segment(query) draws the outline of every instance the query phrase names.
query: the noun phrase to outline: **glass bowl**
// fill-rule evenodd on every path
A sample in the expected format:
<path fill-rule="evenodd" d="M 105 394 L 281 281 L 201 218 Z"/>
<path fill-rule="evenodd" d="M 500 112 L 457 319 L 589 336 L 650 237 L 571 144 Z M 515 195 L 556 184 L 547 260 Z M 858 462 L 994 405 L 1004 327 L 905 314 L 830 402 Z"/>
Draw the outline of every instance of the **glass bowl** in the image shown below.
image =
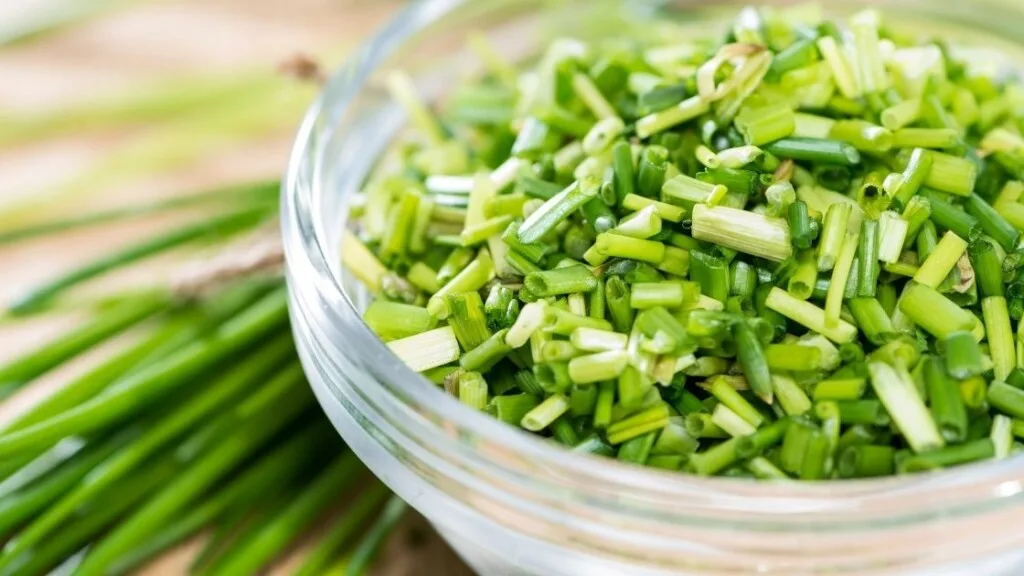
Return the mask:
<path fill-rule="evenodd" d="M 527 58 L 556 35 L 587 38 L 620 31 L 666 11 L 704 33 L 739 6 L 730 3 L 645 1 L 435 0 L 413 4 L 355 53 L 347 65 L 330 80 L 302 123 L 283 188 L 283 229 L 293 329 L 307 376 L 321 404 L 344 439 L 388 486 L 427 517 L 466 561 L 480 574 L 570 575 L 891 573 L 910 574 L 1024 574 L 1024 457 L 970 466 L 953 471 L 869 481 L 771 484 L 725 479 L 707 479 L 625 465 L 612 460 L 573 453 L 468 408 L 401 364 L 359 318 L 367 296 L 353 276 L 341 269 L 339 253 L 349 202 L 405 120 L 381 86 L 381 73 L 397 67 L 412 73 L 425 96 L 435 98 L 476 63 L 461 47 L 467 32 L 481 29 L 511 58 Z M 920 30 L 926 27 L 950 39 L 972 44 L 994 45 L 1024 59 L 1024 4 L 1017 0 L 897 0 L 881 3 L 888 21 Z M 857 9 L 873 2 L 829 3 L 829 10 Z"/>

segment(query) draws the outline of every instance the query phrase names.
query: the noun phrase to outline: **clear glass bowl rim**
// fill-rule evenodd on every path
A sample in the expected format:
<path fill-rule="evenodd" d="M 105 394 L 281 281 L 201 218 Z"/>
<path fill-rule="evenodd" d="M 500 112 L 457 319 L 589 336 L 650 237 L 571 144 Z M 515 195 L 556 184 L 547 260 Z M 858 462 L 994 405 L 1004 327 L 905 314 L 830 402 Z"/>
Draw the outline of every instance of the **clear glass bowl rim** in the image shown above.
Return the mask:
<path fill-rule="evenodd" d="M 458 424 L 457 439 L 468 435 L 501 446 L 538 465 L 559 471 L 560 475 L 602 480 L 602 491 L 614 485 L 679 505 L 679 496 L 711 495 L 713 503 L 700 506 L 705 510 L 718 504 L 734 513 L 751 515 L 751 520 L 790 509 L 789 520 L 834 517 L 868 509 L 900 502 L 901 518 L 922 520 L 948 513 L 947 502 L 956 502 L 967 510 L 989 509 L 998 499 L 1001 504 L 1021 503 L 1024 456 L 966 466 L 938 473 L 881 479 L 792 484 L 698 477 L 621 464 L 616 461 L 576 453 L 518 430 L 487 415 L 468 408 L 397 361 L 385 370 L 394 389 L 385 391 L 398 402 L 414 401 L 419 411 L 430 410 L 426 417 Z M 371 74 L 417 32 L 437 21 L 450 11 L 472 0 L 423 0 L 406 7 L 365 44 L 358 54 L 330 77 L 318 99 L 311 105 L 300 127 L 282 185 L 282 224 L 289 270 L 297 260 L 319 272 L 312 283 L 325 302 L 338 302 L 355 311 L 355 306 L 336 277 L 328 272 L 334 268 L 324 255 L 332 253 L 314 225 L 313 207 L 319 205 L 311 195 L 325 192 L 319 183 L 309 187 L 299 186 L 306 158 L 316 145 L 315 135 L 320 125 L 333 127 L 362 91 Z M 378 357 L 391 353 L 364 325 L 366 340 L 358 346 Z M 313 238 L 313 248 L 291 241 L 297 235 Z M 322 150 L 317 150 L 317 163 L 322 162 Z M 379 382 L 365 384 L 387 388 Z"/>

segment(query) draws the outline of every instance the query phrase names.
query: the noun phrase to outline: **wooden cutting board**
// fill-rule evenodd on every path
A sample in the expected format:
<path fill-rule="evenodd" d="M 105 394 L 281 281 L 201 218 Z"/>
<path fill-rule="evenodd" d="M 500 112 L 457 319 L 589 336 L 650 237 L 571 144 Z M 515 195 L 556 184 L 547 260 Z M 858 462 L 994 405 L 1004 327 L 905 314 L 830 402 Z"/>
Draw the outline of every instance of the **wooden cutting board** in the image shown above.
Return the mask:
<path fill-rule="evenodd" d="M 202 73 L 227 76 L 240 69 L 274 68 L 280 62 L 296 54 L 343 56 L 394 13 L 402 2 L 365 0 L 134 0 L 114 12 L 105 13 L 34 42 L 0 49 L 0 115 L 30 114 L 40 110 L 51 110 L 155 84 L 164 79 Z M 127 179 L 84 199 L 74 198 L 75 204 L 92 208 L 192 191 L 224 183 L 279 175 L 283 170 L 299 117 L 281 127 L 186 164 L 173 166 L 159 175 Z M 107 131 L 99 134 L 91 132 L 0 150 L 0 207 L 10 205 L 70 180 L 131 142 L 134 134 Z M 0 300 L 4 302 L 60 270 L 110 250 L 174 219 L 162 218 L 113 227 L 103 227 L 0 249 Z M 412 514 L 386 545 L 373 573 L 394 576 L 471 574 L 421 518 Z M 60 318 L 0 325 L 0 363 L 29 349 L 65 328 L 75 318 Z M 58 371 L 0 406 L 0 420 L 10 417 L 65 381 L 81 365 L 81 361 Z M 201 541 L 197 539 L 143 570 L 145 574 L 183 574 Z M 15 10 L 29 9 L 36 0 L 0 4 L 0 21 Z M 285 574 L 301 559 L 301 546 L 273 572 Z M 159 265 L 134 271 L 135 276 L 161 273 Z M 123 282 L 128 275 L 118 275 L 114 282 Z"/>

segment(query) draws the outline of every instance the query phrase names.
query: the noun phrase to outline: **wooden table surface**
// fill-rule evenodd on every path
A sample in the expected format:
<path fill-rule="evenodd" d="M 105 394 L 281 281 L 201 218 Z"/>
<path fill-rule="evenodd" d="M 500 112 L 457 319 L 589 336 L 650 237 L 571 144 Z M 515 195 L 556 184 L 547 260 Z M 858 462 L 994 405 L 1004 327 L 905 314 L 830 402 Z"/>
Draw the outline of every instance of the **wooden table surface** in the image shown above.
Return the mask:
<path fill-rule="evenodd" d="M 296 53 L 329 58 L 324 67 L 335 67 L 348 49 L 356 45 L 395 12 L 402 2 L 385 0 L 133 0 L 121 7 L 35 41 L 0 49 L 0 118 L 32 114 L 42 110 L 55 110 L 192 75 L 228 76 L 240 69 L 272 69 Z M 73 213 L 150 198 L 156 198 L 241 180 L 280 175 L 299 117 L 242 142 L 235 142 L 187 161 L 172 162 L 159 172 L 114 180 L 83 197 L 74 194 L 55 197 L 52 207 Z M 73 183 L 95 165 L 133 145 L 141 134 L 160 128 L 144 125 L 132 130 L 92 131 L 0 150 L 0 210 Z M 30 286 L 75 263 L 125 244 L 141 233 L 166 223 L 159 219 L 112 227 L 103 227 L 0 249 L 0 301 L 6 302 Z M 470 574 L 420 517 L 412 516 L 387 544 L 373 573 L 396 576 Z M 75 318 L 60 318 L 0 325 L 0 361 L 16 356 L 63 329 Z M 73 363 L 0 405 L 0 421 L 9 418 L 66 380 L 82 363 Z M 192 542 L 143 570 L 147 574 L 182 574 L 198 542 Z M 0 23 L 13 14 L 41 0 L 0 3 Z M 117 276 L 116 282 L 126 277 L 166 273 L 167 266 L 153 266 Z M 273 572 L 285 574 L 301 555 L 300 549 Z"/>

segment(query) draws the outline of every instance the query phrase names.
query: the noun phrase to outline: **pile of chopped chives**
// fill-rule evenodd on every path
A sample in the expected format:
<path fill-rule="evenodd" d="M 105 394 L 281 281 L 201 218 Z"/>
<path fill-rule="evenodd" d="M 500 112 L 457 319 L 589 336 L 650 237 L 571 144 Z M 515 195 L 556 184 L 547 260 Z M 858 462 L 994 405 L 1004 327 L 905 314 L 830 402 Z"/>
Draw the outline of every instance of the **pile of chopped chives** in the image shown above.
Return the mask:
<path fill-rule="evenodd" d="M 474 38 L 488 69 L 483 78 L 456 88 L 438 116 L 420 101 L 409 78 L 394 72 L 388 84 L 396 101 L 406 108 L 417 137 L 395 151 L 397 169 L 373 177 L 353 212 L 356 226 L 343 240 L 343 262 L 377 297 L 365 312 L 366 322 L 404 362 L 467 405 L 571 448 L 652 467 L 703 475 L 807 480 L 885 476 L 1004 458 L 1020 450 L 1024 431 L 1024 203 L 1024 89 L 1018 81 L 961 56 L 941 41 L 912 38 L 885 27 L 875 11 L 857 13 L 847 23 L 811 22 L 786 11 L 746 8 L 721 41 L 695 40 L 684 32 L 587 42 L 557 39 L 530 68 L 518 70 Z"/>

